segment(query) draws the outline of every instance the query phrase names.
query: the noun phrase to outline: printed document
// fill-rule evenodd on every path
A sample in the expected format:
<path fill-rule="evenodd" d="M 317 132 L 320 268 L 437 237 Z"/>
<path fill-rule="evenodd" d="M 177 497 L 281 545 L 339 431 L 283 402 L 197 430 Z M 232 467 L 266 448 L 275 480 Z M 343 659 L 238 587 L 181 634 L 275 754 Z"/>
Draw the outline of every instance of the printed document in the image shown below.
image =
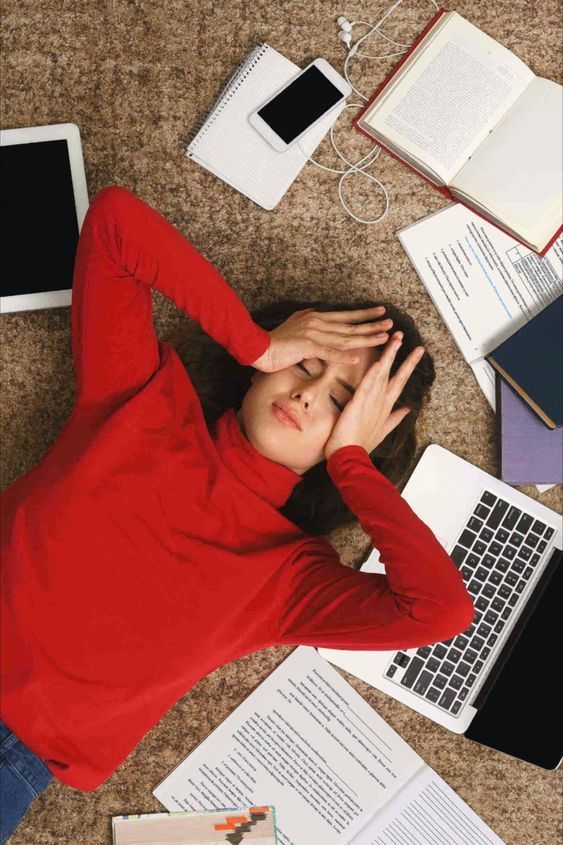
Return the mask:
<path fill-rule="evenodd" d="M 153 794 L 169 811 L 238 807 L 255 804 L 275 806 L 278 845 L 387 845 L 405 840 L 410 845 L 428 845 L 429 838 L 451 845 L 502 845 L 502 841 L 340 675 L 313 647 L 299 646 L 251 694 L 250 696 L 156 787 Z M 433 839 L 439 830 L 440 840 Z"/>
<path fill-rule="evenodd" d="M 491 407 L 495 410 L 495 378 L 493 369 L 483 358 L 547 306 L 563 292 L 563 234 L 542 258 L 461 204 L 453 204 L 398 232 L 399 239 L 428 293 L 449 329 L 462 354 L 471 367 Z"/>

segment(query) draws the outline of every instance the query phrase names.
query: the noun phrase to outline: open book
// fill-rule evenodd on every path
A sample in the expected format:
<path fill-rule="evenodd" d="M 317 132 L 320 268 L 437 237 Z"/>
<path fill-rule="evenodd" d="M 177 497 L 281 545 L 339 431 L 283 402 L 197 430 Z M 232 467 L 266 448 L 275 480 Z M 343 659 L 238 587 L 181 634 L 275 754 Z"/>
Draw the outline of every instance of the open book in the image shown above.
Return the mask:
<path fill-rule="evenodd" d="M 248 698 L 157 786 L 153 793 L 168 810 L 207 809 L 218 806 L 275 805 L 278 845 L 386 845 L 391 842 L 425 845 L 432 842 L 454 845 L 502 845 L 502 841 L 340 675 L 313 647 L 299 646 L 251 694 Z"/>
<path fill-rule="evenodd" d="M 354 122 L 356 126 L 452 198 L 461 201 L 542 255 L 561 230 L 563 209 L 562 204 L 563 99 L 561 85 L 537 76 L 510 51 L 455 12 L 441 10 Z"/>

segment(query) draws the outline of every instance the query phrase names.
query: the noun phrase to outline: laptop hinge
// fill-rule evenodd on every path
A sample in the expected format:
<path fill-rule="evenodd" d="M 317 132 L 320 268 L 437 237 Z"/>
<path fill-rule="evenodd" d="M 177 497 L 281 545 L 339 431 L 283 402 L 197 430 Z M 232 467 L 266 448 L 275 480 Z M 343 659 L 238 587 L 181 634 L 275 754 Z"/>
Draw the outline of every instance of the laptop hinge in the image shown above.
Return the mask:
<path fill-rule="evenodd" d="M 512 652 L 523 629 L 534 610 L 547 584 L 554 573 L 562 556 L 561 550 L 554 548 L 543 572 L 513 628 L 502 649 L 497 656 L 492 669 L 472 704 L 477 710 L 484 705 L 486 699 L 504 665 Z"/>

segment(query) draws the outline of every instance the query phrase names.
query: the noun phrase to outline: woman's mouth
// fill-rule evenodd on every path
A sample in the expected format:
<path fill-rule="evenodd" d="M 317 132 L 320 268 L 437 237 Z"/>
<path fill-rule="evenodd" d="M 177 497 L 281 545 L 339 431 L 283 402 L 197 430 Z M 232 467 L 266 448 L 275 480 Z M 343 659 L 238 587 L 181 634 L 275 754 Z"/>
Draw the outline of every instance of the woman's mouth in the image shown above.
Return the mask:
<path fill-rule="evenodd" d="M 300 430 L 300 426 L 289 414 L 285 412 L 283 407 L 273 403 L 272 406 L 272 410 L 277 419 L 283 424 L 296 429 Z"/>

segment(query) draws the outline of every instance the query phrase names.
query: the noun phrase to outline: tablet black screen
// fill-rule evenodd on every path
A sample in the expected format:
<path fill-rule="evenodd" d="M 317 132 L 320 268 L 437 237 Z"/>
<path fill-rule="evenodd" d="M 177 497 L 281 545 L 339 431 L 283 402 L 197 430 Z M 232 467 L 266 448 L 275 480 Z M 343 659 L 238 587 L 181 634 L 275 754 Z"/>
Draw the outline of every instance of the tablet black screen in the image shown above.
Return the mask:
<path fill-rule="evenodd" d="M 48 141 L 0 146 L 0 219 L 2 248 L 0 252 L 0 296 L 8 296 L 72 289 L 74 262 L 79 233 L 67 142 L 64 138 Z"/>
<path fill-rule="evenodd" d="M 560 553 L 554 552 L 550 562 L 551 571 L 515 646 L 465 734 L 468 738 L 547 769 L 554 769 L 558 765 L 563 753 L 563 740 L 561 718 L 561 685 L 562 681 L 561 656 L 562 628 L 561 601 L 563 586 L 563 567 L 560 562 Z"/>

